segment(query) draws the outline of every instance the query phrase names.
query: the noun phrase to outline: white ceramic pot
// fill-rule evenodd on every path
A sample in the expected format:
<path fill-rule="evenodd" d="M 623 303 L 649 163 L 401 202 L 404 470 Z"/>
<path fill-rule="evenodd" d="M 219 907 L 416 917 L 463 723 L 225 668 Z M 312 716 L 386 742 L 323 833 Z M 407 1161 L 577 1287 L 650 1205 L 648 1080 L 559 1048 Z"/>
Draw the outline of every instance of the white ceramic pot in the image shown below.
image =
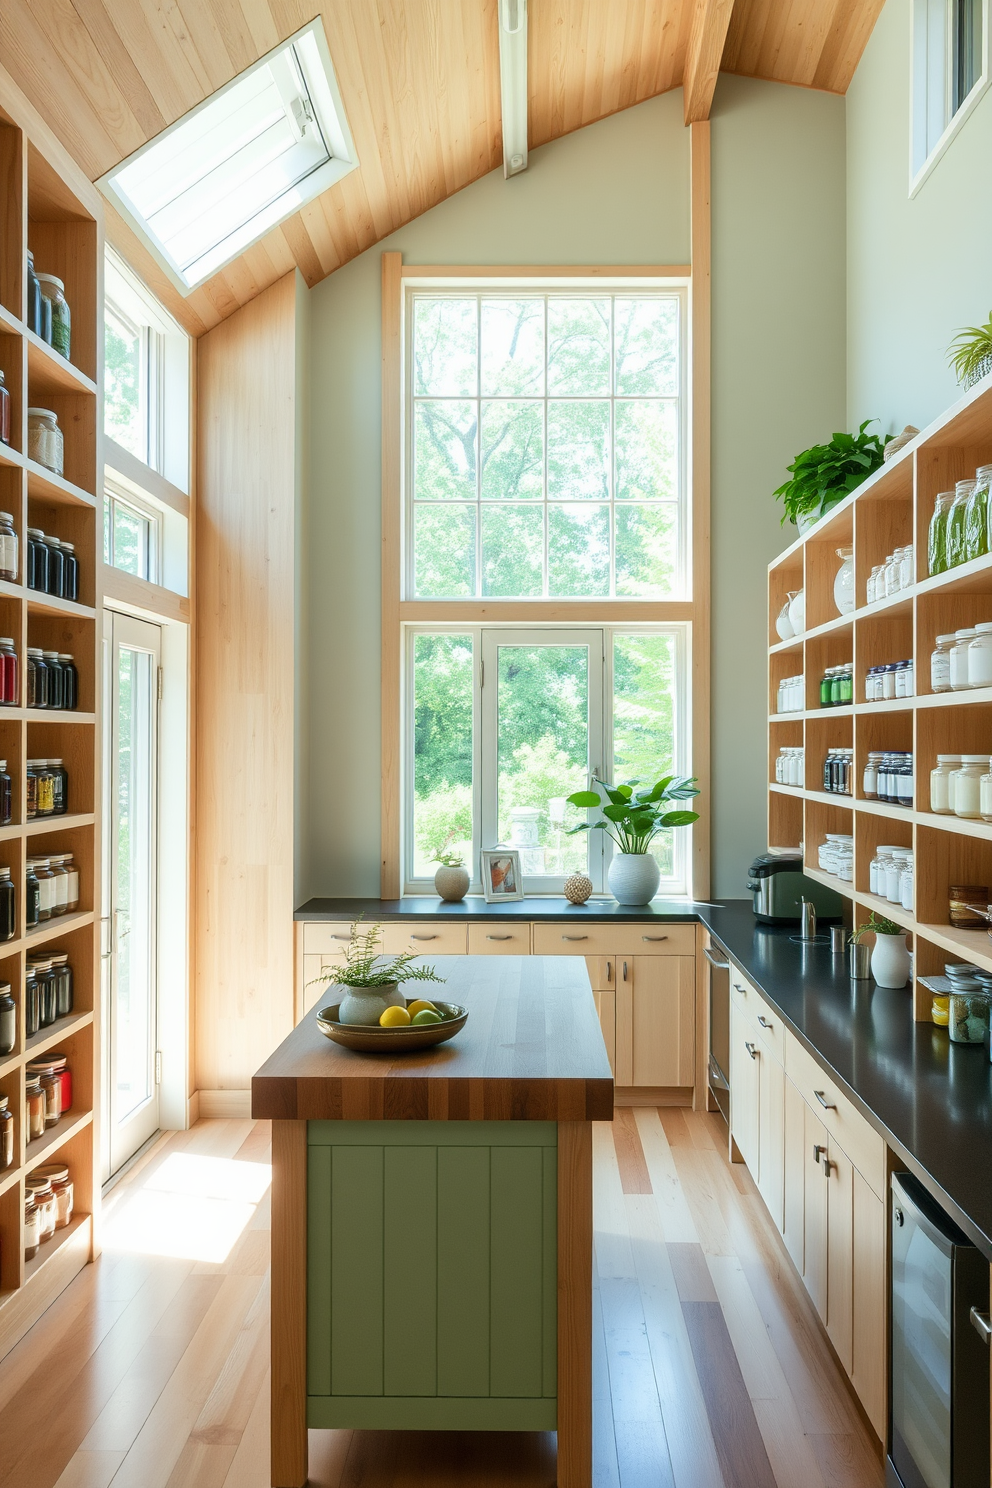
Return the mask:
<path fill-rule="evenodd" d="M 852 613 L 856 607 L 854 588 L 854 566 L 853 547 L 843 547 L 835 550 L 838 557 L 842 558 L 842 564 L 835 577 L 833 589 L 834 602 L 840 616 Z"/>
<path fill-rule="evenodd" d="M 611 859 L 608 874 L 609 889 L 620 904 L 638 906 L 648 904 L 656 893 L 660 878 L 660 871 L 656 860 L 650 853 L 640 854 L 615 853 Z"/>
<path fill-rule="evenodd" d="M 339 1008 L 338 1021 L 347 1025 L 378 1026 L 382 1012 L 388 1007 L 396 1005 L 405 1006 L 406 1002 L 397 983 L 374 988 L 342 988 L 342 995 Z"/>
<path fill-rule="evenodd" d="M 465 866 L 450 866 L 441 864 L 436 871 L 434 879 L 436 891 L 443 902 L 456 902 L 462 900 L 466 894 L 470 885 L 470 876 Z"/>
<path fill-rule="evenodd" d="M 878 986 L 891 989 L 899 989 L 905 987 L 909 978 L 911 961 L 904 931 L 897 934 L 877 934 L 871 957 L 871 970 L 873 978 Z"/>
<path fill-rule="evenodd" d="M 796 636 L 801 635 L 805 629 L 805 595 L 804 589 L 797 592 L 791 600 L 789 608 L 789 618 Z"/>
<path fill-rule="evenodd" d="M 776 632 L 781 640 L 787 640 L 793 638 L 795 634 L 789 617 L 789 601 L 787 600 L 780 611 L 776 619 L 775 624 Z"/>

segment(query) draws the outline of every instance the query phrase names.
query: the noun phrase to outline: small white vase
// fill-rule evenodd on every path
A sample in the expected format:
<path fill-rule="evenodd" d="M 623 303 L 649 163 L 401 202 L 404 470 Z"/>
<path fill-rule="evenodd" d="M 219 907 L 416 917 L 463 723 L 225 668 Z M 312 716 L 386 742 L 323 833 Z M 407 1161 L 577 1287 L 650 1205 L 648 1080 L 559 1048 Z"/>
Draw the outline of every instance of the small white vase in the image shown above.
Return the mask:
<path fill-rule="evenodd" d="M 775 628 L 780 640 L 788 640 L 793 638 L 795 634 L 789 616 L 789 606 L 790 602 L 787 598 L 775 621 Z"/>
<path fill-rule="evenodd" d="M 800 636 L 805 630 L 805 597 L 804 588 L 795 593 L 790 602 L 789 617 L 795 635 Z"/>
<path fill-rule="evenodd" d="M 835 577 L 833 589 L 834 602 L 839 615 L 852 614 L 856 606 L 854 588 L 854 548 L 849 546 L 836 549 L 836 555 L 842 559 L 842 564 Z"/>
<path fill-rule="evenodd" d="M 435 888 L 441 900 L 447 902 L 457 902 L 463 899 L 470 885 L 470 876 L 465 866 L 451 866 L 442 864 L 437 868 L 434 879 Z"/>
<path fill-rule="evenodd" d="M 648 904 L 656 893 L 660 878 L 660 871 L 656 860 L 650 853 L 640 854 L 615 853 L 611 859 L 608 872 L 608 883 L 610 890 L 620 904 L 638 906 Z"/>
<path fill-rule="evenodd" d="M 377 1026 L 383 1011 L 390 1006 L 405 1006 L 406 1002 L 399 989 L 398 984 L 394 983 L 374 988 L 356 988 L 344 987 L 338 1014 L 338 1021 L 343 1024 L 365 1026 Z"/>
<path fill-rule="evenodd" d="M 871 971 L 876 984 L 881 987 L 891 989 L 899 989 L 906 986 L 910 970 L 910 956 L 904 931 L 897 934 L 877 934 L 871 957 Z"/>

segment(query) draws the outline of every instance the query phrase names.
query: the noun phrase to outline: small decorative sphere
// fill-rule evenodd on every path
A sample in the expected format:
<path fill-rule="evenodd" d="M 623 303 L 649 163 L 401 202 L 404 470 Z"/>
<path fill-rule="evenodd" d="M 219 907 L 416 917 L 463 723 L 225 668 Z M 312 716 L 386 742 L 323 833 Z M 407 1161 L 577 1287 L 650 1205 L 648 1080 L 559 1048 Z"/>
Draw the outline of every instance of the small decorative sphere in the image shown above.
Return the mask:
<path fill-rule="evenodd" d="M 567 900 L 573 904 L 578 905 L 585 903 L 593 892 L 593 883 L 587 876 L 576 874 L 569 877 L 564 884 L 564 893 Z"/>

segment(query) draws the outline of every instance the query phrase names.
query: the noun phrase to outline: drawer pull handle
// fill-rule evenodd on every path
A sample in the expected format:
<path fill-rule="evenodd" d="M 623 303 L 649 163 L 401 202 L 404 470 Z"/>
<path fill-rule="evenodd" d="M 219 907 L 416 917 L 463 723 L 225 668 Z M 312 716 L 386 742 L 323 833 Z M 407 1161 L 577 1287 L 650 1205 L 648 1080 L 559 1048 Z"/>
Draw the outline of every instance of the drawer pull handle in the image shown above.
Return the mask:
<path fill-rule="evenodd" d="M 813 1155 L 814 1161 L 818 1164 L 820 1164 L 821 1160 L 826 1154 L 828 1150 L 826 1146 L 819 1144 L 815 1144 L 813 1147 Z"/>
<path fill-rule="evenodd" d="M 667 934 L 665 935 L 643 935 L 641 939 L 645 942 L 656 942 L 665 941 L 669 938 Z"/>
<path fill-rule="evenodd" d="M 332 933 L 331 938 L 337 941 L 341 941 L 350 942 L 352 937 L 349 935 L 337 933 Z"/>
<path fill-rule="evenodd" d="M 734 990 L 741 994 L 743 996 L 747 996 L 747 987 L 734 983 Z"/>
<path fill-rule="evenodd" d="M 583 941 L 589 938 L 587 935 L 562 935 L 562 940 L 567 941 Z"/>
<path fill-rule="evenodd" d="M 817 1100 L 824 1109 L 831 1110 L 837 1109 L 835 1103 L 828 1101 L 823 1091 L 818 1090 L 814 1090 L 814 1095 Z"/>
<path fill-rule="evenodd" d="M 627 961 L 623 960 L 622 967 L 623 981 L 627 983 L 628 977 L 628 968 Z"/>
<path fill-rule="evenodd" d="M 606 968 L 606 979 L 608 983 L 612 980 L 612 962 L 607 959 Z"/>
<path fill-rule="evenodd" d="M 745 1041 L 745 1048 L 752 1060 L 756 1059 L 758 1055 L 758 1051 L 754 1043 Z"/>
<path fill-rule="evenodd" d="M 988 1313 L 981 1312 L 973 1305 L 970 1310 L 970 1321 L 983 1342 L 988 1346 L 992 1340 L 992 1319 Z"/>
<path fill-rule="evenodd" d="M 771 1020 L 770 1020 L 759 1014 L 758 1019 L 759 1025 L 763 1028 L 770 1029 L 774 1026 Z"/>
<path fill-rule="evenodd" d="M 418 941 L 430 941 L 438 938 L 437 934 L 417 934 L 411 932 L 410 939 Z"/>
<path fill-rule="evenodd" d="M 730 963 L 719 959 L 713 955 L 712 951 L 707 947 L 703 947 L 703 954 L 712 967 L 721 970 L 729 970 Z"/>
<path fill-rule="evenodd" d="M 500 942 L 512 940 L 513 938 L 512 934 L 501 935 L 487 934 L 486 939 L 490 941 L 498 941 Z"/>

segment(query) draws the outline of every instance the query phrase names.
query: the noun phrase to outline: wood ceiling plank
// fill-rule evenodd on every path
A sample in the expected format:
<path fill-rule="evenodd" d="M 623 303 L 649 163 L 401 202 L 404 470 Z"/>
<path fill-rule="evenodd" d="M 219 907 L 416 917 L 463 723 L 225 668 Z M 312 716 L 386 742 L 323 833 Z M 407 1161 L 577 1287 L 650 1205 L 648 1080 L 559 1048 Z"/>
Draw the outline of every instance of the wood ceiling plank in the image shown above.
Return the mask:
<path fill-rule="evenodd" d="M 148 42 L 143 45 L 144 58 L 139 60 L 147 76 L 156 77 L 163 66 L 177 89 L 181 101 L 178 109 L 168 111 L 170 122 L 186 113 L 209 94 L 212 88 L 209 77 L 172 0 L 126 0 L 120 7 L 120 23 L 129 23 L 139 12 L 144 22 Z M 135 24 L 134 33 L 141 34 Z"/>
<path fill-rule="evenodd" d="M 838 0 L 833 20 L 813 82 L 814 86 L 842 94 L 846 93 L 858 64 L 883 7 L 884 0 L 844 0 Z"/>
<path fill-rule="evenodd" d="M 789 24 L 780 39 L 777 60 L 777 68 L 780 79 L 804 86 L 812 86 L 833 18 L 832 5 L 825 4 L 823 0 L 794 0 Z"/>
<path fill-rule="evenodd" d="M 696 0 L 683 77 L 684 107 L 684 120 L 687 125 L 708 119 L 735 0 Z"/>
<path fill-rule="evenodd" d="M 278 44 L 280 37 L 267 0 L 240 0 L 240 8 L 253 43 L 256 57 L 264 55 Z"/>
<path fill-rule="evenodd" d="M 245 12 L 245 6 L 237 0 L 211 0 L 211 9 L 216 27 L 232 67 L 234 76 L 245 69 L 278 42 L 277 36 L 269 46 L 257 44 Z M 180 0 L 185 14 L 188 6 L 195 6 L 198 10 L 203 9 L 202 0 Z M 271 17 L 266 5 L 265 9 L 271 27 Z"/>
<path fill-rule="evenodd" d="M 163 114 L 109 14 L 104 0 L 73 0 L 74 7 L 91 36 L 118 88 L 127 101 L 146 139 L 152 137 L 165 127 L 167 120 Z"/>
<path fill-rule="evenodd" d="M 211 0 L 211 5 L 204 5 L 201 0 L 177 0 L 169 9 L 174 21 L 180 24 L 211 83 L 208 92 L 216 91 L 257 58 L 251 56 L 248 62 L 237 63 L 229 51 L 216 12 L 221 8 L 217 0 Z"/>
<path fill-rule="evenodd" d="M 202 96 L 181 52 L 175 45 L 170 31 L 162 43 L 162 29 L 139 0 L 110 0 L 110 12 L 114 26 L 167 124 L 180 117 L 201 100 Z"/>

